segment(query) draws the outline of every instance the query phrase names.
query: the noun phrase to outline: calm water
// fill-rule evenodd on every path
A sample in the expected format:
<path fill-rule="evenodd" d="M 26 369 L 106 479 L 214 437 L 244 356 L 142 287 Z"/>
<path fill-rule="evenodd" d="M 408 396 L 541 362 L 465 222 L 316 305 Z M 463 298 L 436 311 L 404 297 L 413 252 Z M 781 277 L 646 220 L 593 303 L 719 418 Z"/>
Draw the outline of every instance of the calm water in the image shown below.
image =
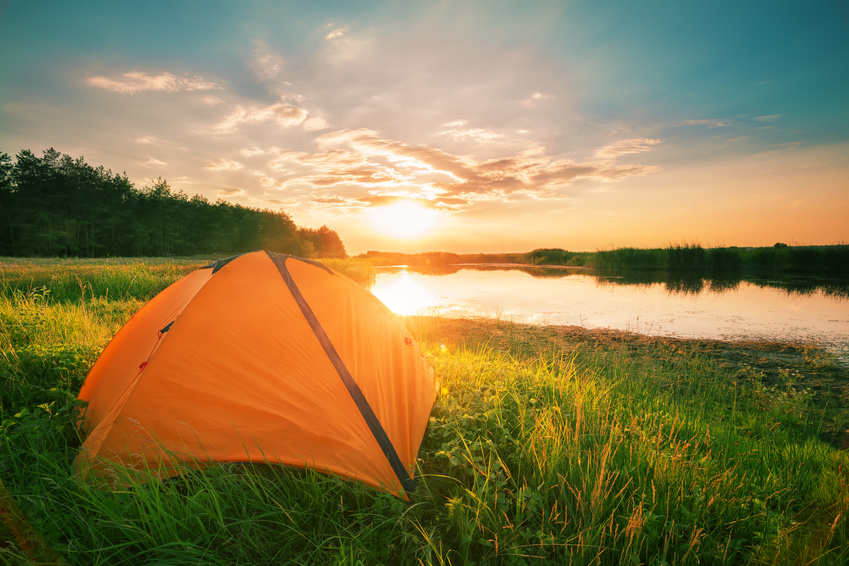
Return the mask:
<path fill-rule="evenodd" d="M 815 342 L 849 360 L 849 285 L 844 281 L 783 280 L 714 281 L 702 280 L 664 280 L 662 275 L 641 274 L 637 280 L 616 276 L 603 277 L 580 271 L 490 267 L 482 268 L 450 266 L 438 274 L 403 268 L 379 269 L 371 291 L 393 311 L 400 314 L 426 313 L 460 317 L 483 316 L 536 324 L 578 325 L 590 328 L 612 328 L 657 335 L 730 339 L 744 338 Z"/>

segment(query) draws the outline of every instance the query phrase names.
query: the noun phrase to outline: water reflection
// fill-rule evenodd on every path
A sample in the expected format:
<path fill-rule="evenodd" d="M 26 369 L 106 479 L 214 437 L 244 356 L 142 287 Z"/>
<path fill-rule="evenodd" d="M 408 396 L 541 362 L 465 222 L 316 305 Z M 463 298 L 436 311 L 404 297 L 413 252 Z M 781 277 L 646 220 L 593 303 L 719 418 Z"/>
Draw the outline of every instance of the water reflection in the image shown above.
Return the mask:
<path fill-rule="evenodd" d="M 849 299 L 849 281 L 830 278 L 816 278 L 796 276 L 771 277 L 767 278 L 754 276 L 730 276 L 707 278 L 694 275 L 690 276 L 665 272 L 638 271 L 619 273 L 599 273 L 595 274 L 601 284 L 628 285 L 643 285 L 647 286 L 662 284 L 669 293 L 698 294 L 704 292 L 723 293 L 737 290 L 743 282 L 762 288 L 772 288 L 782 290 L 789 294 L 804 295 L 821 294 L 836 299 Z"/>
<path fill-rule="evenodd" d="M 493 265 L 453 265 L 434 268 L 379 268 L 371 291 L 394 311 L 403 314 L 422 312 L 451 316 L 490 316 L 537 324 L 558 324 L 613 328 L 653 334 L 729 339 L 742 338 L 815 341 L 846 351 L 849 338 L 849 281 L 833 279 L 726 277 L 722 278 L 682 277 L 660 272 L 593 273 L 587 270 Z"/>
<path fill-rule="evenodd" d="M 806 295 L 821 293 L 826 296 L 836 299 L 849 299 L 849 285 L 846 281 L 834 280 L 824 280 L 812 281 L 803 279 L 786 281 L 774 281 L 770 280 L 764 281 L 752 278 L 751 283 L 760 287 L 775 287 L 783 289 L 791 294 Z"/>
<path fill-rule="evenodd" d="M 423 266 L 417 265 L 377 268 L 389 271 L 403 269 L 404 271 L 426 275 L 453 275 L 463 270 L 488 271 L 495 271 L 514 270 L 526 273 L 536 278 L 560 278 L 575 274 L 588 272 L 584 268 L 532 266 L 528 265 L 502 264 L 448 264 L 444 265 Z"/>
<path fill-rule="evenodd" d="M 668 293 L 699 294 L 703 292 L 723 293 L 737 290 L 743 282 L 763 288 L 772 288 L 784 290 L 789 294 L 808 295 L 819 293 L 837 299 L 849 299 L 849 280 L 835 278 L 786 275 L 782 276 L 728 275 L 717 277 L 703 277 L 699 275 L 674 273 L 666 271 L 638 270 L 624 271 L 597 271 L 586 268 L 574 267 L 551 267 L 505 264 L 452 264 L 431 266 L 399 266 L 379 269 L 389 272 L 403 270 L 407 272 L 430 276 L 440 276 L 453 275 L 465 270 L 473 270 L 479 272 L 515 271 L 527 274 L 534 278 L 555 279 L 573 276 L 594 276 L 600 285 L 623 285 L 650 286 L 661 284 Z"/>
<path fill-rule="evenodd" d="M 370 291 L 380 299 L 389 309 L 398 314 L 409 315 L 428 309 L 438 304 L 438 300 L 428 287 L 419 282 L 408 271 L 401 271 L 396 278 L 377 278 Z"/>
<path fill-rule="evenodd" d="M 465 270 L 488 272 L 511 270 L 525 273 L 535 278 L 563 278 L 576 275 L 585 276 L 590 275 L 597 278 L 599 284 L 649 286 L 660 284 L 670 293 L 697 294 L 704 292 L 721 293 L 737 290 L 741 283 L 749 283 L 759 287 L 780 289 L 792 294 L 807 295 L 818 293 L 837 299 L 849 299 L 849 280 L 824 277 L 796 276 L 791 275 L 766 277 L 762 276 L 725 275 L 717 277 L 704 277 L 694 274 L 683 274 L 664 271 L 641 270 L 619 271 L 597 271 L 586 268 L 570 267 L 551 267 L 502 264 L 453 264 L 433 266 L 400 266 L 393 268 L 384 268 L 390 271 L 402 269 L 408 272 L 434 276 L 455 274 Z"/>

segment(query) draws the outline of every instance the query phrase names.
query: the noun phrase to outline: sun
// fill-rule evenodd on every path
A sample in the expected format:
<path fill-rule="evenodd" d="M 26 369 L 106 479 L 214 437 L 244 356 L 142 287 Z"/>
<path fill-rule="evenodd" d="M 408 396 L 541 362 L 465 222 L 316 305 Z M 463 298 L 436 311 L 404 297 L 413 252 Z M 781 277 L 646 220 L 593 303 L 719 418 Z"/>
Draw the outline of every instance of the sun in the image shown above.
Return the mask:
<path fill-rule="evenodd" d="M 371 220 L 375 228 L 388 235 L 404 238 L 413 238 L 422 236 L 433 230 L 438 223 L 440 215 L 437 211 L 427 208 L 412 200 L 399 200 L 392 204 L 375 208 L 370 212 Z"/>

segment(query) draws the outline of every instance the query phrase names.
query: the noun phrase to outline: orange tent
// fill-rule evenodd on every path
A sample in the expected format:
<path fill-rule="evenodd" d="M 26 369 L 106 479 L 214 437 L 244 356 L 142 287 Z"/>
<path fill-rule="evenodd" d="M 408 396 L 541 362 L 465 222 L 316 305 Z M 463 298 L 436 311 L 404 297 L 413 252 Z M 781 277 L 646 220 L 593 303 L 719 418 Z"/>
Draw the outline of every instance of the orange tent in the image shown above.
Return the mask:
<path fill-rule="evenodd" d="M 207 462 L 273 462 L 340 475 L 403 496 L 415 488 L 412 479 L 416 459 L 435 396 L 434 375 L 416 342 L 394 314 L 361 286 L 317 262 L 261 251 L 220 260 L 185 276 L 151 299 L 115 336 L 92 367 L 78 396 L 88 404 L 82 430 L 87 435 L 74 466 L 85 477 L 108 477 L 116 462 L 130 468 L 163 470 L 164 476 L 178 473 L 167 464 L 175 459 L 195 467 Z"/>

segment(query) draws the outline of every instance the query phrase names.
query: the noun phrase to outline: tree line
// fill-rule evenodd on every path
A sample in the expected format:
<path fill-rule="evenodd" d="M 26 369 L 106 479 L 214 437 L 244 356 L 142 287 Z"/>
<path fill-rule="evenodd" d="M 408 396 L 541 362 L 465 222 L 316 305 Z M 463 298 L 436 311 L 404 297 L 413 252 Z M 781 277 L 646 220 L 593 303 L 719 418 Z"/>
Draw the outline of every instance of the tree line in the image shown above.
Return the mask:
<path fill-rule="evenodd" d="M 21 150 L 13 160 L 7 153 L 0 152 L 0 255 L 48 257 L 167 256 L 181 256 L 207 254 L 230 254 L 262 249 L 305 257 L 348 257 L 339 235 L 325 225 L 317 229 L 298 227 L 285 212 L 236 205 L 220 199 L 213 203 L 200 195 L 189 196 L 182 191 L 174 191 L 161 177 L 150 186 L 137 189 L 125 173 L 117 174 L 101 166 L 94 167 L 86 163 L 82 157 L 75 159 L 50 148 L 39 157 L 29 150 Z"/>
<path fill-rule="evenodd" d="M 811 274 L 849 274 L 849 245 L 843 244 L 812 246 L 790 246 L 781 242 L 769 247 L 731 247 L 703 248 L 698 244 L 672 245 L 665 248 L 634 248 L 628 247 L 592 252 L 575 252 L 557 248 L 540 248 L 524 253 L 459 254 L 447 252 L 429 252 L 414 254 L 392 252 L 370 251 L 356 256 L 379 266 L 404 265 L 428 268 L 440 268 L 465 264 L 521 264 L 537 266 L 559 266 L 586 267 L 600 270 L 657 271 L 714 276 L 731 276 L 742 273 L 765 272 Z"/>

